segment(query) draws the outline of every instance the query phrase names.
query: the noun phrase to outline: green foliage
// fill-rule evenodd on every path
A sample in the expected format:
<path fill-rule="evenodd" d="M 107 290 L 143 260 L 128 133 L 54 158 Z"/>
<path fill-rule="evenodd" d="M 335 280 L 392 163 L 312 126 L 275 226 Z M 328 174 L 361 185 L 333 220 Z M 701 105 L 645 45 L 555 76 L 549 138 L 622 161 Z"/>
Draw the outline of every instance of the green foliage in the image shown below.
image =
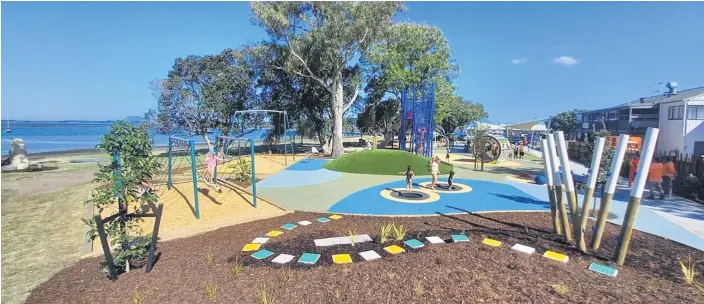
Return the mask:
<path fill-rule="evenodd" d="M 290 282 L 293 278 L 293 273 L 290 264 L 286 266 L 283 266 L 280 271 L 280 277 L 282 282 L 287 283 L 285 282 Z"/>
<path fill-rule="evenodd" d="M 131 299 L 132 304 L 142 304 L 143 302 L 143 296 L 138 292 L 136 290 Z"/>
<path fill-rule="evenodd" d="M 249 161 L 243 158 L 240 158 L 231 165 L 232 170 L 234 170 L 233 174 L 233 178 L 237 181 L 242 182 L 247 182 L 251 180 L 251 165 Z"/>
<path fill-rule="evenodd" d="M 397 241 L 401 241 L 405 238 L 406 232 L 406 230 L 403 225 L 395 226 L 395 223 L 393 226 L 393 232 L 394 236 Z"/>
<path fill-rule="evenodd" d="M 417 297 L 422 297 L 424 294 L 424 290 L 422 284 L 422 282 L 418 281 L 417 280 L 414 290 L 415 292 Z"/>
<path fill-rule="evenodd" d="M 208 250 L 206 257 L 206 261 L 208 266 L 212 265 L 214 261 L 214 257 L 213 257 L 211 248 L 209 245 Z"/>
<path fill-rule="evenodd" d="M 235 276 L 236 276 L 242 273 L 244 268 L 243 261 L 239 260 L 239 258 L 237 257 L 231 266 L 230 270 L 232 275 Z"/>
<path fill-rule="evenodd" d="M 351 241 L 351 245 L 354 246 L 357 242 L 357 237 L 356 230 L 352 231 L 353 230 L 348 230 Z"/>
<path fill-rule="evenodd" d="M 482 157 L 477 157 L 480 151 L 474 149 L 474 147 L 484 147 L 486 144 L 488 129 L 477 122 L 477 126 L 471 131 L 472 145 L 471 149 L 474 156 L 475 156 L 474 168 L 476 171 L 478 161 L 481 165 L 481 169 L 483 172 L 484 163 Z"/>
<path fill-rule="evenodd" d="M 428 167 L 429 159 L 408 152 L 395 150 L 381 150 L 376 150 L 360 151 L 332 161 L 325 164 L 324 167 L 330 170 L 342 172 L 383 175 L 398 175 L 400 171 L 404 171 L 410 164 L 416 176 L 430 175 L 430 171 Z M 441 174 L 447 174 L 452 169 L 452 165 L 442 162 L 439 167 Z"/>
<path fill-rule="evenodd" d="M 260 304 L 275 304 L 275 300 L 272 294 L 267 290 L 266 285 L 262 285 L 259 292 L 257 302 Z"/>
<path fill-rule="evenodd" d="M 555 131 L 563 131 L 565 135 L 565 139 L 567 140 L 575 138 L 576 134 L 577 120 L 577 112 L 581 110 L 569 110 L 571 111 L 562 112 L 554 116 L 550 120 L 550 128 Z"/>
<path fill-rule="evenodd" d="M 394 230 L 394 225 L 395 224 L 392 223 L 388 224 L 382 224 L 381 229 L 380 239 L 380 243 L 383 244 L 387 242 L 390 238 L 393 230 Z"/>
<path fill-rule="evenodd" d="M 687 285 L 691 285 L 695 284 L 695 268 L 696 264 L 691 262 L 691 255 L 690 255 L 686 264 L 681 260 L 679 260 L 679 263 L 681 267 L 681 272 L 682 270 L 684 280 Z"/>
<path fill-rule="evenodd" d="M 605 182 L 608 178 L 608 174 L 611 167 L 611 163 L 615 152 L 614 148 L 605 143 L 603 150 L 602 155 L 601 161 L 599 165 L 599 171 L 597 181 L 598 183 Z M 593 157 L 594 152 L 596 149 L 596 138 L 601 137 L 605 138 L 610 135 L 609 131 L 605 130 L 599 130 L 591 137 L 592 141 L 590 145 L 587 148 L 587 152 L 581 155 L 582 159 L 578 160 L 587 166 L 591 166 L 591 162 Z M 618 174 L 621 172 L 614 172 L 614 174 Z"/>
<path fill-rule="evenodd" d="M 151 237 L 139 236 L 144 233 L 138 225 L 140 218 L 127 216 L 130 211 L 137 214 L 143 213 L 142 206 L 149 203 L 157 204 L 158 196 L 148 191 L 141 194 L 139 190 L 142 182 L 149 182 L 160 168 L 160 163 L 157 158 L 151 154 L 152 146 L 152 141 L 145 125 L 136 126 L 124 121 L 119 121 L 114 123 L 110 130 L 100 138 L 97 148 L 113 155 L 113 162 L 107 165 L 99 164 L 99 168 L 93 183 L 99 184 L 93 191 L 91 201 L 102 218 L 109 216 L 116 212 L 116 218 L 104 222 L 104 228 L 111 246 L 115 246 L 113 254 L 118 271 L 123 271 L 127 269 L 129 261 L 143 260 L 146 256 L 150 243 Z M 87 234 L 92 240 L 98 237 L 96 222 L 91 218 L 82 221 L 91 228 Z M 106 216 L 102 214 L 106 209 L 111 213 Z"/>
<path fill-rule="evenodd" d="M 342 138 L 343 116 L 355 102 L 359 93 L 361 82 L 361 64 L 351 65 L 355 57 L 365 57 L 370 46 L 384 36 L 391 25 L 393 16 L 405 6 L 399 2 L 338 2 L 255 2 L 251 4 L 255 15 L 253 21 L 265 29 L 274 42 L 284 45 L 285 60 L 274 67 L 290 74 L 309 78 L 315 81 L 330 94 L 330 112 L 332 116 L 332 157 L 343 156 Z M 353 77 L 344 77 L 345 73 Z"/>
<path fill-rule="evenodd" d="M 215 283 L 211 283 L 205 286 L 205 294 L 207 299 L 210 300 L 215 300 L 216 298 L 216 296 L 217 288 Z"/>
<path fill-rule="evenodd" d="M 561 295 L 565 295 L 569 293 L 569 289 L 566 285 L 562 284 L 555 284 L 551 286 L 553 290 L 554 291 L 559 294 Z"/>

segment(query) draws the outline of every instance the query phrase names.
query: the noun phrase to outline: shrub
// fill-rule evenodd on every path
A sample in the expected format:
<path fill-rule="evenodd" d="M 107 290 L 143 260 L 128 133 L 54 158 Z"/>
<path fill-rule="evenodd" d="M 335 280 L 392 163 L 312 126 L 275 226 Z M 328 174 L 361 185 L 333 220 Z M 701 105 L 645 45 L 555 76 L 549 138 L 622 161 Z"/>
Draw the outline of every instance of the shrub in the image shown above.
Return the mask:
<path fill-rule="evenodd" d="M 394 236 L 397 241 L 401 241 L 404 239 L 406 232 L 406 230 L 403 225 L 399 225 L 397 228 L 394 224 L 393 228 Z"/>
<path fill-rule="evenodd" d="M 394 225 L 393 223 L 391 224 L 382 224 L 381 229 L 380 239 L 380 243 L 383 244 L 389 240 L 393 229 L 394 229 Z"/>

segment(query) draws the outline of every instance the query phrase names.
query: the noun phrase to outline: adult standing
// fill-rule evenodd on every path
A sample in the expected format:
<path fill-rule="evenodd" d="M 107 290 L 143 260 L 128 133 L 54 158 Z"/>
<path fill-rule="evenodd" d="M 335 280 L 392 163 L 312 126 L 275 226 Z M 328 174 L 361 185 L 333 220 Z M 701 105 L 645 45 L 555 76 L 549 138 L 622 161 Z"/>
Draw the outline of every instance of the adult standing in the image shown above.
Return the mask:
<path fill-rule="evenodd" d="M 629 163 L 629 169 L 628 188 L 632 187 L 632 185 L 640 158 L 640 155 L 637 151 L 632 158 Z"/>
<path fill-rule="evenodd" d="M 662 188 L 663 186 L 664 196 L 667 197 L 671 197 L 672 191 L 673 182 L 676 173 L 674 164 L 671 157 L 665 157 L 666 159 L 664 166 Z"/>
<path fill-rule="evenodd" d="M 660 161 L 660 159 L 655 158 L 651 164 L 649 169 L 646 187 L 649 191 L 649 199 L 655 199 L 654 192 L 655 191 L 659 192 L 659 198 L 662 199 L 664 198 L 664 194 L 662 186 L 662 181 L 664 166 Z"/>

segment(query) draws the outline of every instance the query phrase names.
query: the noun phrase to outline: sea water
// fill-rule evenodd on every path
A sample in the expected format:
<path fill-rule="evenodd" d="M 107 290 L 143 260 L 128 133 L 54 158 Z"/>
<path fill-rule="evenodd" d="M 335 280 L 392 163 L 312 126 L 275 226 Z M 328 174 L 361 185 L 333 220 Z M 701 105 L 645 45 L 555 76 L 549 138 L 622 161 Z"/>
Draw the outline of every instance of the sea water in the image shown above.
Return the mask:
<path fill-rule="evenodd" d="M 12 133 L 5 133 L 4 130 L 7 125 L 3 122 L 2 145 L 2 155 L 7 155 L 13 138 L 21 138 L 24 142 L 28 153 L 32 153 L 64 151 L 83 149 L 94 149 L 99 142 L 101 136 L 108 132 L 114 122 L 59 122 L 37 121 L 19 121 L 10 123 Z M 154 146 L 168 146 L 168 135 L 157 134 L 153 131 Z M 200 136 L 191 137 L 197 143 L 203 143 L 204 139 Z"/>

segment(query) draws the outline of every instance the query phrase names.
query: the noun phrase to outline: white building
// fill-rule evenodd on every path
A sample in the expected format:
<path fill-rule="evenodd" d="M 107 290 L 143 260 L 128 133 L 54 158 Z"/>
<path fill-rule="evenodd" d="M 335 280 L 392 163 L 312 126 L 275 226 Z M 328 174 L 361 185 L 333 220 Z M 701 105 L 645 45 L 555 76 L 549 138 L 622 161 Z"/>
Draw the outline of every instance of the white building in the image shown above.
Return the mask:
<path fill-rule="evenodd" d="M 656 147 L 658 152 L 671 153 L 675 152 L 691 155 L 700 155 L 704 154 L 704 118 L 704 87 L 694 89 L 684 90 L 659 102 L 659 128 L 660 130 Z"/>

